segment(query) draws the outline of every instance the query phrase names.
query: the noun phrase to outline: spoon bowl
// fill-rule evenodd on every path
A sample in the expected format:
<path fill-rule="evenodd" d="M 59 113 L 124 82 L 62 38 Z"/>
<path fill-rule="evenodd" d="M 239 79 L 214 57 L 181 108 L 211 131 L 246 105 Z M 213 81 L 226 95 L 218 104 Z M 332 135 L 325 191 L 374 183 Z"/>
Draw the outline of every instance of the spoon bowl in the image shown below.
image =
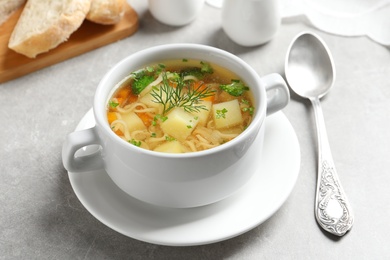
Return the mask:
<path fill-rule="evenodd" d="M 329 54 L 330 52 L 323 41 L 313 34 L 308 33 L 304 33 L 297 36 L 290 47 L 286 62 L 286 77 L 291 88 L 293 88 L 294 92 L 300 96 L 306 98 L 322 98 L 331 88 L 335 80 L 335 70 L 333 60 Z"/>
<path fill-rule="evenodd" d="M 315 34 L 305 32 L 298 35 L 292 42 L 288 51 L 285 63 L 285 73 L 287 81 L 293 91 L 300 96 L 309 99 L 312 103 L 315 114 L 317 128 L 318 144 L 318 171 L 316 195 L 315 206 L 315 214 L 318 224 L 325 230 L 337 236 L 343 236 L 346 232 L 350 230 L 353 224 L 353 213 L 340 182 L 335 168 L 328 140 L 322 111 L 319 99 L 329 92 L 335 80 L 335 71 L 332 57 L 328 48 L 323 40 Z"/>

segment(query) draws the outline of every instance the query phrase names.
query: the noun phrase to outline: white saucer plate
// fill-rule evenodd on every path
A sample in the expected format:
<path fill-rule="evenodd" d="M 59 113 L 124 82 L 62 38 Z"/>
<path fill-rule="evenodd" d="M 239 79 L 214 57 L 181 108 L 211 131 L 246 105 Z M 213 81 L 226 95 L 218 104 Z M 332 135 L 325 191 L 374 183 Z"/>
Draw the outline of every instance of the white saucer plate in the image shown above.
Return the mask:
<path fill-rule="evenodd" d="M 279 209 L 289 196 L 296 182 L 299 173 L 300 163 L 300 149 L 297 137 L 292 126 L 281 111 L 266 118 L 266 128 L 263 149 L 255 144 L 250 154 L 253 158 L 253 163 L 248 166 L 248 171 L 255 171 L 254 176 L 244 187 L 233 195 L 219 202 L 201 207 L 182 209 L 162 208 L 145 203 L 133 198 L 121 190 L 114 184 L 105 171 L 99 171 L 83 173 L 76 173 L 68 172 L 70 181 L 76 195 L 87 210 L 102 223 L 116 231 L 129 237 L 154 244 L 176 246 L 187 246 L 207 244 L 217 242 L 237 236 L 254 228 L 262 223 L 270 217 Z M 82 119 L 75 130 L 80 130 L 94 126 L 95 122 L 91 108 Z M 88 148 L 80 153 L 89 153 Z"/>

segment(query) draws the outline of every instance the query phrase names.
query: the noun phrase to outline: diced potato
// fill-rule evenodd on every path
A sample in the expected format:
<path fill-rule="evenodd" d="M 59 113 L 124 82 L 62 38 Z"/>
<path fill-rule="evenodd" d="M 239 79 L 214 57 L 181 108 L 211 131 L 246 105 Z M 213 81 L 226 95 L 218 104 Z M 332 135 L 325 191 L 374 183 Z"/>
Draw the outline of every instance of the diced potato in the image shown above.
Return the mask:
<path fill-rule="evenodd" d="M 183 147 L 180 143 L 181 142 L 175 141 L 172 141 L 165 143 L 155 148 L 154 151 L 169 153 L 182 153 L 184 152 L 184 148 Z"/>
<path fill-rule="evenodd" d="M 122 118 L 126 123 L 130 132 L 137 130 L 142 130 L 146 129 L 146 127 L 143 122 L 134 112 L 130 112 L 130 113 L 122 115 Z"/>
<path fill-rule="evenodd" d="M 171 112 L 167 116 L 167 120 L 161 123 L 161 127 L 164 133 L 173 137 L 178 140 L 185 140 L 192 132 L 197 125 L 199 120 L 199 118 L 190 113 L 186 112 L 182 107 L 178 107 L 171 110 Z"/>
<path fill-rule="evenodd" d="M 202 101 L 201 104 L 205 106 L 206 110 L 201 109 L 199 112 L 194 112 L 193 115 L 199 119 L 198 125 L 204 126 L 207 122 L 207 120 L 209 116 L 211 110 L 212 102 L 210 101 Z"/>
<path fill-rule="evenodd" d="M 216 128 L 218 129 L 225 128 L 237 125 L 242 123 L 242 116 L 238 100 L 234 99 L 236 100 L 233 100 L 216 104 L 213 105 L 212 110 L 214 120 Z"/>

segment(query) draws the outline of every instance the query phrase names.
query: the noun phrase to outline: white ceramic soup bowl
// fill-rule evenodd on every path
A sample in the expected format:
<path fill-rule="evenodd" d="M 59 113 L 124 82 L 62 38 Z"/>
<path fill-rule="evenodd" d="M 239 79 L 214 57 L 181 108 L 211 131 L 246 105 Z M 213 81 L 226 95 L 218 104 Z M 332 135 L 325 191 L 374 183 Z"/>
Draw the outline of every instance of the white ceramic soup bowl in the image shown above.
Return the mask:
<path fill-rule="evenodd" d="M 251 177 L 254 173 L 244 170 L 249 161 L 245 160 L 249 148 L 253 145 L 255 139 L 259 134 L 263 136 L 266 116 L 283 108 L 288 104 L 289 94 L 286 84 L 281 76 L 277 74 L 271 74 L 261 77 L 246 63 L 236 56 L 223 50 L 208 46 L 193 44 L 168 44 L 154 47 L 140 51 L 129 56 L 118 63 L 103 77 L 97 88 L 94 99 L 93 108 L 96 125 L 92 128 L 69 134 L 63 146 L 62 154 L 64 167 L 71 172 L 86 172 L 104 168 L 108 175 L 118 187 L 131 196 L 145 202 L 160 206 L 179 208 L 195 207 L 210 204 L 221 200 L 231 195 L 241 188 Z M 157 63 L 165 60 L 182 58 L 199 60 L 217 64 L 236 73 L 250 88 L 253 94 L 255 111 L 251 124 L 236 138 L 217 147 L 204 151 L 181 154 L 162 153 L 139 148 L 121 139 L 111 130 L 107 120 L 106 109 L 108 101 L 114 91 L 114 87 L 130 73 L 152 63 Z M 88 145 L 100 145 L 99 151 L 89 156 L 77 157 L 75 152 Z M 263 137 L 256 139 L 256 145 L 261 147 L 263 141 Z"/>

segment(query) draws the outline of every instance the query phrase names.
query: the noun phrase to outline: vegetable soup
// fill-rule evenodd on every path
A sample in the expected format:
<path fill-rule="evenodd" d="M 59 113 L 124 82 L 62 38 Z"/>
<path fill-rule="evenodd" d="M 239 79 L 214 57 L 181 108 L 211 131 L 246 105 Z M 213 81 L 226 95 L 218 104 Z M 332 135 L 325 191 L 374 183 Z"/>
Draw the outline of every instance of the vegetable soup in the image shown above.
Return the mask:
<path fill-rule="evenodd" d="M 166 61 L 150 65 L 131 73 L 121 82 L 108 102 L 107 107 L 107 118 L 111 128 L 116 134 L 127 142 L 142 148 L 160 152 L 175 153 L 181 153 L 201 151 L 218 146 L 231 140 L 240 134 L 251 122 L 254 110 L 250 89 L 244 81 L 231 72 L 217 65 L 197 60 L 190 60 L 185 59 Z"/>

